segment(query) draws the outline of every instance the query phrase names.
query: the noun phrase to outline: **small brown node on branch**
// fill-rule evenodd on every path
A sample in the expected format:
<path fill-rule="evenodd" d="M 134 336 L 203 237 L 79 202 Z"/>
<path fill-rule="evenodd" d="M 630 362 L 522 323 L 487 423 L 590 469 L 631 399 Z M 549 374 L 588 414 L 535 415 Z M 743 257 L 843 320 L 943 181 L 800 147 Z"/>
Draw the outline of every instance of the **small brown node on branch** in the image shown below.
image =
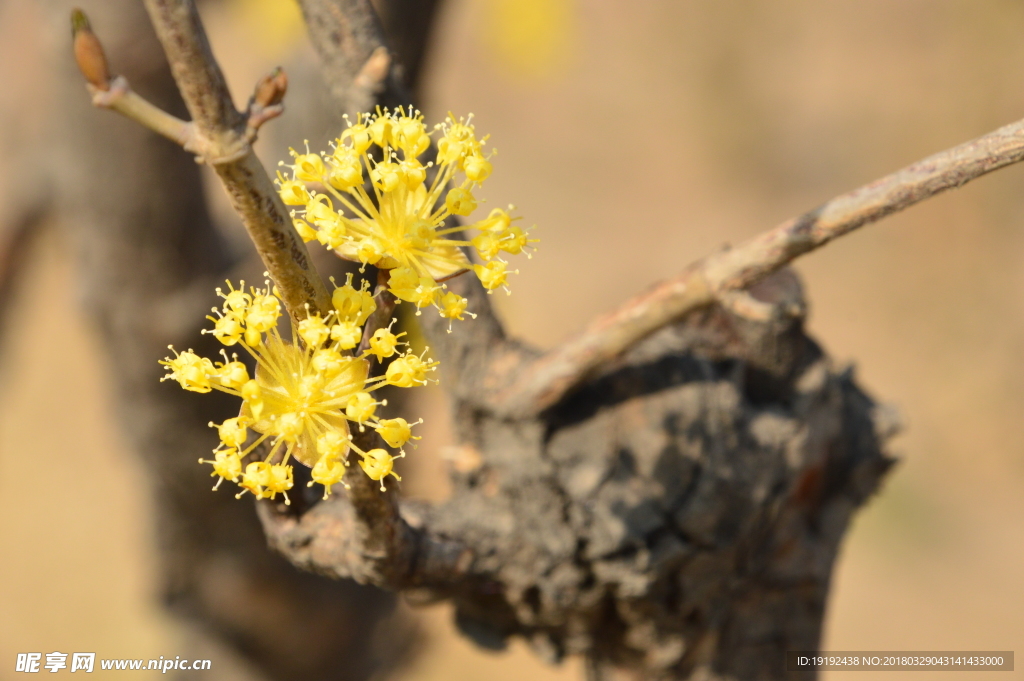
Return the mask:
<path fill-rule="evenodd" d="M 99 90 L 106 91 L 110 88 L 110 77 L 108 65 L 102 45 L 97 37 L 93 32 L 88 18 L 80 8 L 74 8 L 71 15 L 74 57 L 79 68 L 88 83 Z"/>
<path fill-rule="evenodd" d="M 277 67 L 270 73 L 262 77 L 257 83 L 247 109 L 247 127 L 245 135 L 246 142 L 250 144 L 255 141 L 259 128 L 268 121 L 281 115 L 284 111 L 283 100 L 287 91 L 288 79 L 282 67 Z"/>
<path fill-rule="evenodd" d="M 383 89 L 383 85 L 391 68 L 392 59 L 388 50 L 383 46 L 377 46 L 356 75 L 353 81 L 353 86 L 370 93 L 377 94 Z"/>
<path fill-rule="evenodd" d="M 288 81 L 287 77 L 284 71 L 281 67 L 277 67 L 274 71 L 260 79 L 256 86 L 253 99 L 254 103 L 262 107 L 274 106 L 282 102 L 287 91 Z"/>

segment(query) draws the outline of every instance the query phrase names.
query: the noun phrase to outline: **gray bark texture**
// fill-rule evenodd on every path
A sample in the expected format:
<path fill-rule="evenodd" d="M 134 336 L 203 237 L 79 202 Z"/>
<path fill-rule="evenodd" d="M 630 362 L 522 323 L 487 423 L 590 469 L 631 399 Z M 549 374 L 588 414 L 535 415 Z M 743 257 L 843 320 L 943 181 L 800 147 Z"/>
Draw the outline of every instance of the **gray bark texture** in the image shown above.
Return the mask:
<path fill-rule="evenodd" d="M 851 514 L 876 487 L 890 461 L 883 452 L 872 401 L 856 386 L 848 372 L 835 372 L 819 347 L 804 334 L 798 286 L 790 285 L 768 321 L 752 321 L 720 308 L 707 309 L 652 336 L 537 419 L 510 421 L 492 418 L 462 402 L 461 436 L 484 454 L 478 467 L 457 476 L 453 501 L 434 512 L 433 525 L 440 534 L 457 537 L 474 549 L 478 588 L 455 593 L 460 627 L 478 640 L 496 642 L 513 633 L 525 636 L 542 655 L 582 654 L 643 672 L 645 678 L 689 678 L 696 672 L 713 677 L 747 679 L 792 678 L 783 669 L 785 650 L 816 650 L 833 560 Z"/>
<path fill-rule="evenodd" d="M 458 368 L 442 379 L 454 396 L 463 457 L 455 466 L 453 499 L 437 507 L 403 504 L 404 521 L 439 541 L 451 540 L 467 548 L 455 567 L 439 576 L 410 560 L 417 577 L 397 584 L 418 599 L 452 598 L 460 630 L 484 647 L 501 649 L 510 636 L 523 636 L 542 657 L 555 661 L 568 654 L 586 654 L 597 666 L 631 668 L 641 679 L 794 679 L 785 669 L 785 651 L 817 649 L 833 561 L 853 511 L 873 492 L 892 463 L 882 445 L 896 428 L 891 411 L 879 407 L 855 384 L 851 371 L 836 371 L 818 345 L 802 331 L 805 306 L 796 276 L 784 270 L 751 289 L 749 306 L 763 312 L 752 320 L 741 306 L 706 308 L 648 338 L 537 418 L 512 420 L 486 411 L 480 385 L 483 364 L 503 364 L 507 381 L 535 354 L 500 344 L 459 343 L 481 335 L 470 331 L 446 343 L 439 324 L 426 330 L 442 352 L 442 366 Z M 351 511 L 341 496 L 296 516 L 282 505 L 262 504 L 261 513 L 273 545 L 299 565 L 333 576 L 351 576 L 358 562 L 346 537 Z M 479 287 L 467 279 L 458 286 L 470 295 Z"/>

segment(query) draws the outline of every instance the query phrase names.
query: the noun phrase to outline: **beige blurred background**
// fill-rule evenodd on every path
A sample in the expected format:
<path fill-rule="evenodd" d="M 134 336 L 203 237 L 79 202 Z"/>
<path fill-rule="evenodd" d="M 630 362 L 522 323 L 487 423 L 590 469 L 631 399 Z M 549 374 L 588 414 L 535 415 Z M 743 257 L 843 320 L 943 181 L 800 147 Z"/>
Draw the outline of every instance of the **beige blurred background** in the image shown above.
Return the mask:
<path fill-rule="evenodd" d="M 495 206 L 514 202 L 542 239 L 541 252 L 512 279 L 513 296 L 497 300 L 513 333 L 548 348 L 592 318 L 726 242 L 742 240 L 847 189 L 1024 116 L 1024 4 L 1016 0 L 643 0 L 448 0 L 428 64 L 427 118 L 471 112 L 500 153 L 484 194 Z M 893 446 L 901 461 L 880 493 L 856 519 L 836 568 L 822 647 L 833 650 L 1024 650 L 1024 193 L 1024 168 L 1009 168 L 852 235 L 798 261 L 812 307 L 810 330 L 839 362 L 853 362 L 866 390 L 901 409 L 907 428 Z M 10 676 L 16 652 L 94 650 L 102 657 L 144 658 L 177 655 L 185 632 L 155 604 L 151 520 L 141 468 L 117 431 L 106 368 L 95 338 L 76 306 L 74 263 L 57 230 L 36 242 L 0 350 L 0 497 L 8 511 L 0 529 L 0 679 Z M 206 13 L 212 40 L 237 94 L 284 57 L 310 56 L 291 0 L 226 0 Z M 505 654 L 483 653 L 455 634 L 444 606 L 419 611 L 428 639 L 422 654 L 397 676 L 404 681 L 580 678 L 579 663 L 549 669 L 518 644 Z M 443 448 L 451 442 L 443 393 L 435 389 L 420 400 L 427 436 L 406 470 L 406 494 L 439 499 L 445 494 Z M 892 678 L 969 678 L 963 674 L 900 674 Z M 824 679 L 857 678 L 857 673 L 830 673 Z M 67 471 L 59 484 L 49 481 L 53 470 Z"/>

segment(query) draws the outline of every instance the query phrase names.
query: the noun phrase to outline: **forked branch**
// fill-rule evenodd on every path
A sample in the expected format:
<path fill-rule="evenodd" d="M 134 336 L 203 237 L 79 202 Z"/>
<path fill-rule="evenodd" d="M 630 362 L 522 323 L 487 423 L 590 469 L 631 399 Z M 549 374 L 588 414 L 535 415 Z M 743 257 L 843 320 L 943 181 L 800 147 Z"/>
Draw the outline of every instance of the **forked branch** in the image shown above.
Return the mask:
<path fill-rule="evenodd" d="M 306 310 L 327 312 L 331 301 L 323 281 L 313 267 L 306 248 L 276 190 L 251 146 L 261 125 L 280 114 L 287 81 L 279 69 L 259 82 L 246 112 L 236 111 L 222 73 L 212 54 L 192 0 L 147 0 L 146 6 L 168 58 L 176 82 L 193 120 L 187 123 L 167 114 L 132 91 L 125 77 L 111 78 L 103 49 L 82 12 L 76 9 L 72 17 L 76 59 L 85 77 L 95 105 L 114 110 L 181 145 L 215 169 L 279 291 L 293 320 L 305 318 Z"/>
<path fill-rule="evenodd" d="M 523 417 L 536 414 L 555 404 L 591 373 L 645 337 L 686 314 L 718 299 L 725 293 L 747 287 L 800 256 L 854 230 L 1000 168 L 1024 160 L 1024 121 L 1018 121 L 981 137 L 932 156 L 833 199 L 735 247 L 708 256 L 690 265 L 679 276 L 661 283 L 612 312 L 594 321 L 584 332 L 547 353 L 525 368 L 511 387 L 496 397 L 493 407 L 502 414 Z"/>

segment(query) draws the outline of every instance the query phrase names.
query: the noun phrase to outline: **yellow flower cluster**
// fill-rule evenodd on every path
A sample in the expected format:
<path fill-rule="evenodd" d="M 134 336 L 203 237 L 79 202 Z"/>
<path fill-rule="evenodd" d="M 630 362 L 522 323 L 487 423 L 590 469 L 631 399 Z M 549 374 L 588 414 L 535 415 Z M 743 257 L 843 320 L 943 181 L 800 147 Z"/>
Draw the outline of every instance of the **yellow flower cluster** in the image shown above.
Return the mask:
<path fill-rule="evenodd" d="M 199 460 L 213 465 L 213 476 L 231 481 L 258 498 L 283 496 L 293 487 L 292 458 L 312 469 L 312 481 L 324 485 L 326 499 L 332 485 L 343 482 L 349 448 L 361 456 L 360 466 L 369 477 L 382 483 L 388 475 L 401 479 L 393 470 L 394 459 L 404 456 L 404 445 L 414 437 L 405 418 L 383 419 L 376 417 L 377 406 L 385 405 L 371 394 L 386 384 L 404 388 L 425 384 L 437 363 L 398 348 L 404 345 L 389 327 L 375 330 L 362 354 L 351 354 L 363 338 L 363 327 L 376 305 L 365 285 L 358 290 L 348 281 L 333 291 L 333 309 L 324 316 L 310 315 L 291 329 L 294 342 L 285 341 L 276 329 L 282 306 L 268 285 L 263 289 L 228 286 L 228 291 L 216 290 L 224 300 L 222 307 L 213 309 L 211 334 L 225 346 L 238 346 L 254 358 L 257 368 L 254 377 L 237 357 L 222 350 L 223 362 L 214 362 L 188 350 L 161 361 L 168 371 L 163 380 L 175 380 L 186 390 L 204 393 L 216 389 L 242 398 L 241 415 L 215 425 L 220 441 L 213 460 Z M 364 451 L 353 443 L 349 423 L 363 430 L 369 424 L 389 446 L 400 451 L 397 457 L 381 448 Z M 369 377 L 370 354 L 381 360 L 395 356 L 382 377 Z M 243 460 L 268 438 L 271 444 L 266 458 L 243 465 Z M 249 429 L 259 436 L 249 443 Z"/>
<path fill-rule="evenodd" d="M 224 303 L 208 317 L 214 326 L 206 331 L 227 347 L 239 346 L 256 362 L 253 376 L 237 355 L 221 350 L 222 361 L 212 361 L 189 350 L 164 359 L 168 379 L 193 392 L 222 391 L 242 398 L 240 415 L 215 425 L 220 442 L 211 461 L 217 488 L 227 479 L 259 498 L 287 497 L 294 484 L 292 459 L 311 468 L 312 482 L 324 485 L 326 499 L 334 484 L 343 484 L 350 451 L 355 453 L 365 474 L 382 485 L 388 475 L 401 479 L 393 470 L 394 460 L 405 455 L 403 446 L 413 439 L 412 425 L 403 418 L 381 419 L 376 410 L 386 403 L 373 395 L 385 385 L 407 388 L 425 384 L 438 364 L 412 352 L 390 328 L 365 327 L 377 306 L 365 283 L 356 289 L 349 274 L 346 284 L 333 290 L 332 309 L 323 315 L 307 313 L 302 321 L 291 324 L 291 341 L 283 339 L 278 328 L 283 306 L 271 286 L 216 289 Z M 533 240 L 508 210 L 498 209 L 464 228 L 454 223 L 453 216 L 470 216 L 479 204 L 474 193 L 491 174 L 494 151 L 485 152 L 487 137 L 478 138 L 471 119 L 448 118 L 428 132 L 419 111 L 401 109 L 360 115 L 334 140 L 331 153 L 292 152 L 291 178 L 278 173 L 279 192 L 285 204 L 296 207 L 291 218 L 304 241 L 316 240 L 340 256 L 386 272 L 387 287 L 397 299 L 412 303 L 418 310 L 433 305 L 447 320 L 464 319 L 469 301 L 446 288 L 445 280 L 472 270 L 488 292 L 507 287 L 508 255 L 529 254 Z M 384 448 L 362 449 L 353 442 L 351 423 L 362 432 L 369 426 L 397 455 Z M 390 361 L 383 376 L 370 376 L 370 358 Z M 431 149 L 433 134 L 437 156 L 425 163 L 419 159 Z M 463 249 L 474 249 L 480 263 L 472 263 Z M 266 456 L 254 454 L 265 442 Z M 476 236 L 462 238 L 464 229 Z"/>
<path fill-rule="evenodd" d="M 488 292 L 507 286 L 508 264 L 501 254 L 515 255 L 527 251 L 534 242 L 505 209 L 493 209 L 487 217 L 466 227 L 445 226 L 449 216 L 470 216 L 479 204 L 474 192 L 491 173 L 493 152 L 483 153 L 487 137 L 478 139 L 470 118 L 456 120 L 451 115 L 429 133 L 419 112 L 399 110 L 360 115 L 333 143 L 333 153 L 298 153 L 292 150 L 291 179 L 278 174 L 279 191 L 285 204 L 299 207 L 292 213 L 298 232 L 306 242 L 316 240 L 342 257 L 390 271 L 388 287 L 395 296 L 420 308 L 434 305 L 445 319 L 463 319 L 468 301 L 451 291 L 443 292 L 445 280 L 473 269 Z M 439 132 L 436 160 L 423 164 L 419 159 L 429 148 L 433 132 Z M 472 264 L 461 248 L 473 246 L 483 264 Z M 470 240 L 455 239 L 466 228 L 480 232 Z"/>

